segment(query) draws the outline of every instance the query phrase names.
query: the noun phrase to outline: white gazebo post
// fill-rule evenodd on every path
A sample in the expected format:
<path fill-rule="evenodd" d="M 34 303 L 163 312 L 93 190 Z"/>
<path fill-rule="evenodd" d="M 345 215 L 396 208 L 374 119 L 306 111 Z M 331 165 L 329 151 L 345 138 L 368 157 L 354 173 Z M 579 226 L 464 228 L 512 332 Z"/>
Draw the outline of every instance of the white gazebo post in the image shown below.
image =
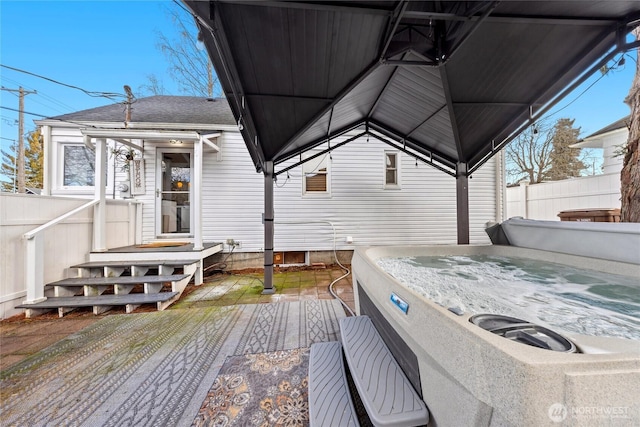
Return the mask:
<path fill-rule="evenodd" d="M 194 235 L 194 250 L 203 250 L 202 223 L 202 200 L 203 156 L 203 145 L 202 138 L 194 141 L 194 170 L 191 191 L 191 208 L 193 211 L 193 217 L 194 227 L 193 231 Z"/>
<path fill-rule="evenodd" d="M 106 141 L 105 137 L 96 139 L 95 154 L 95 177 L 94 181 L 95 195 L 95 199 L 99 201 L 94 210 L 94 228 L 93 251 L 99 252 L 103 252 L 107 251 L 106 236 L 106 200 L 105 196 L 106 176 L 106 168 L 107 156 Z"/>

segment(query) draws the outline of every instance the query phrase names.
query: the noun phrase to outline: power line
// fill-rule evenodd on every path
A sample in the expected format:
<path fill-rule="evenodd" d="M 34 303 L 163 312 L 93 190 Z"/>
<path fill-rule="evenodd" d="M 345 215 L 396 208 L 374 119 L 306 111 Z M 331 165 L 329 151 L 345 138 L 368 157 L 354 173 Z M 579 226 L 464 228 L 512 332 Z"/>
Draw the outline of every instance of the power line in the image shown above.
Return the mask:
<path fill-rule="evenodd" d="M 18 89 L 11 89 L 3 87 L 1 89 L 12 93 L 16 91 L 19 95 L 19 103 L 18 144 L 17 160 L 18 166 L 17 176 L 18 182 L 18 193 L 25 193 L 25 160 L 24 133 L 24 98 L 26 95 L 38 93 L 35 91 L 29 91 L 20 86 Z"/>
<path fill-rule="evenodd" d="M 65 110 L 63 111 L 59 109 L 57 110 L 63 113 L 73 112 L 75 108 L 58 100 L 38 89 L 38 95 L 45 100 L 62 108 Z M 30 86 L 23 83 L 7 77 L 4 75 L 0 78 L 17 86 L 21 86 L 27 89 L 36 90 L 36 88 Z M 47 106 L 41 103 L 39 103 L 42 105 Z"/>
<path fill-rule="evenodd" d="M 86 127 L 97 129 L 101 128 L 85 122 L 80 121 L 68 120 L 59 118 L 52 118 L 51 116 L 47 116 L 40 114 L 25 111 L 21 111 L 25 114 L 34 116 L 46 119 L 51 119 L 61 122 L 68 123 L 81 126 Z M 21 110 L 3 106 L 0 106 L 0 109 L 4 109 L 17 112 Z"/>
<path fill-rule="evenodd" d="M 547 119 L 557 114 L 567 108 L 574 103 L 602 79 L 612 71 L 614 71 L 624 65 L 624 58 L 625 54 L 623 54 L 619 60 L 615 60 L 613 66 L 609 67 L 591 84 L 579 94 L 575 98 L 565 105 L 557 110 L 546 115 L 543 119 Z"/>
<path fill-rule="evenodd" d="M 0 106 L 0 108 L 11 111 L 17 112 L 21 112 L 25 114 L 39 117 L 43 118 L 47 118 L 50 116 L 47 116 L 35 113 L 31 113 L 26 111 L 23 111 L 19 109 L 9 108 L 11 107 Z"/>
<path fill-rule="evenodd" d="M 91 91 L 85 89 L 77 86 L 68 84 L 37 74 L 24 70 L 2 64 L 0 64 L 0 68 L 1 67 L 26 74 L 46 80 L 51 82 L 57 84 L 74 89 L 81 91 L 86 94 L 93 97 L 103 97 L 111 99 L 116 98 L 126 98 L 126 96 L 122 94 L 116 93 L 107 92 Z"/>

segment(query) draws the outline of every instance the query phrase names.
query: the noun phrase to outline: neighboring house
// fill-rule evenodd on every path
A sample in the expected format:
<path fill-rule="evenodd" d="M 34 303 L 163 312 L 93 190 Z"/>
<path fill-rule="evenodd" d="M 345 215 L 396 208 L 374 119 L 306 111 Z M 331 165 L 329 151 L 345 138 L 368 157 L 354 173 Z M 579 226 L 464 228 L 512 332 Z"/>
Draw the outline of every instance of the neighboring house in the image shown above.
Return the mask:
<path fill-rule="evenodd" d="M 124 199 L 137 207 L 137 215 L 118 230 L 128 229 L 130 244 L 188 240 L 197 248 L 208 242 L 221 242 L 224 252 L 235 251 L 229 260 L 226 254 L 217 255 L 235 267 L 263 265 L 263 214 L 264 175 L 257 173 L 226 100 L 176 96 L 153 96 L 134 101 L 129 112 L 124 104 L 109 105 L 37 121 L 42 130 L 45 148 L 44 196 L 96 199 L 105 198 L 113 204 Z M 333 262 L 333 250 L 350 251 L 357 245 L 426 244 L 453 244 L 457 242 L 456 179 L 370 136 L 358 139 L 281 174 L 275 184 L 275 264 Z M 486 222 L 503 220 L 503 208 L 501 162 L 498 155 L 475 173 L 470 181 L 470 243 L 490 243 L 483 228 Z M 113 235 L 104 231 L 109 218 L 94 219 L 93 255 L 113 248 Z M 313 149 L 281 166 L 286 167 L 314 155 Z M 104 194 L 94 185 L 99 179 L 104 183 Z M 337 144 L 351 135 L 330 141 L 331 145 Z M 105 158 L 96 164 L 96 156 Z"/>
<path fill-rule="evenodd" d="M 571 146 L 575 148 L 587 148 L 602 149 L 603 161 L 602 170 L 603 174 L 618 174 L 622 171 L 623 157 L 622 152 L 628 140 L 630 115 L 609 125 L 586 137 L 576 144 Z"/>
<path fill-rule="evenodd" d="M 597 131 L 571 146 L 577 148 L 595 148 L 603 150 L 603 163 L 602 174 L 541 183 L 533 185 L 522 184 L 518 187 L 508 188 L 506 193 L 507 207 L 507 217 L 521 216 L 525 218 L 543 220 L 559 220 L 558 214 L 563 211 L 576 210 L 607 210 L 620 208 L 620 174 L 622 167 L 623 157 L 620 153 L 628 141 L 628 124 L 631 117 L 627 116 Z"/>

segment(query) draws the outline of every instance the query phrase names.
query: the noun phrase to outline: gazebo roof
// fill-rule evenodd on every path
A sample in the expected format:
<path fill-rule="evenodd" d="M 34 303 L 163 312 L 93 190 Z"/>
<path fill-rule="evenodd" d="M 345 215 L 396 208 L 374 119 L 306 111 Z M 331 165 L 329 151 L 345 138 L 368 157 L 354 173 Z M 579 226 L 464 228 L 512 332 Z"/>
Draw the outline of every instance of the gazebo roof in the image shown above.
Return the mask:
<path fill-rule="evenodd" d="M 422 1 L 322 1 L 306 2 L 284 1 L 185 1 L 196 18 L 203 39 L 257 170 L 263 170 L 265 160 L 277 165 L 352 129 L 361 128 L 454 175 L 459 163 L 467 164 L 462 173 L 470 174 L 520 132 L 542 115 L 571 88 L 576 86 L 594 71 L 637 43 L 627 43 L 627 35 L 640 20 L 640 1 L 516 1 L 512 2 Z"/>

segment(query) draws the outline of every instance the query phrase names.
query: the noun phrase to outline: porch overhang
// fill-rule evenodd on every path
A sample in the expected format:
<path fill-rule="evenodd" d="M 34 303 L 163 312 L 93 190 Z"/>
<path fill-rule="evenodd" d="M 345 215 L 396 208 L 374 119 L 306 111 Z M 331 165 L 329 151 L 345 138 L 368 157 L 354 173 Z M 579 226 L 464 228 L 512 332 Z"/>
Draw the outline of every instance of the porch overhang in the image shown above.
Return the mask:
<path fill-rule="evenodd" d="M 133 140 L 131 139 L 148 140 L 161 140 L 168 141 L 172 140 L 191 141 L 199 141 L 201 136 L 198 132 L 192 131 L 159 130 L 139 129 L 126 129 L 84 128 L 80 130 L 83 135 L 92 138 L 124 139 Z"/>

